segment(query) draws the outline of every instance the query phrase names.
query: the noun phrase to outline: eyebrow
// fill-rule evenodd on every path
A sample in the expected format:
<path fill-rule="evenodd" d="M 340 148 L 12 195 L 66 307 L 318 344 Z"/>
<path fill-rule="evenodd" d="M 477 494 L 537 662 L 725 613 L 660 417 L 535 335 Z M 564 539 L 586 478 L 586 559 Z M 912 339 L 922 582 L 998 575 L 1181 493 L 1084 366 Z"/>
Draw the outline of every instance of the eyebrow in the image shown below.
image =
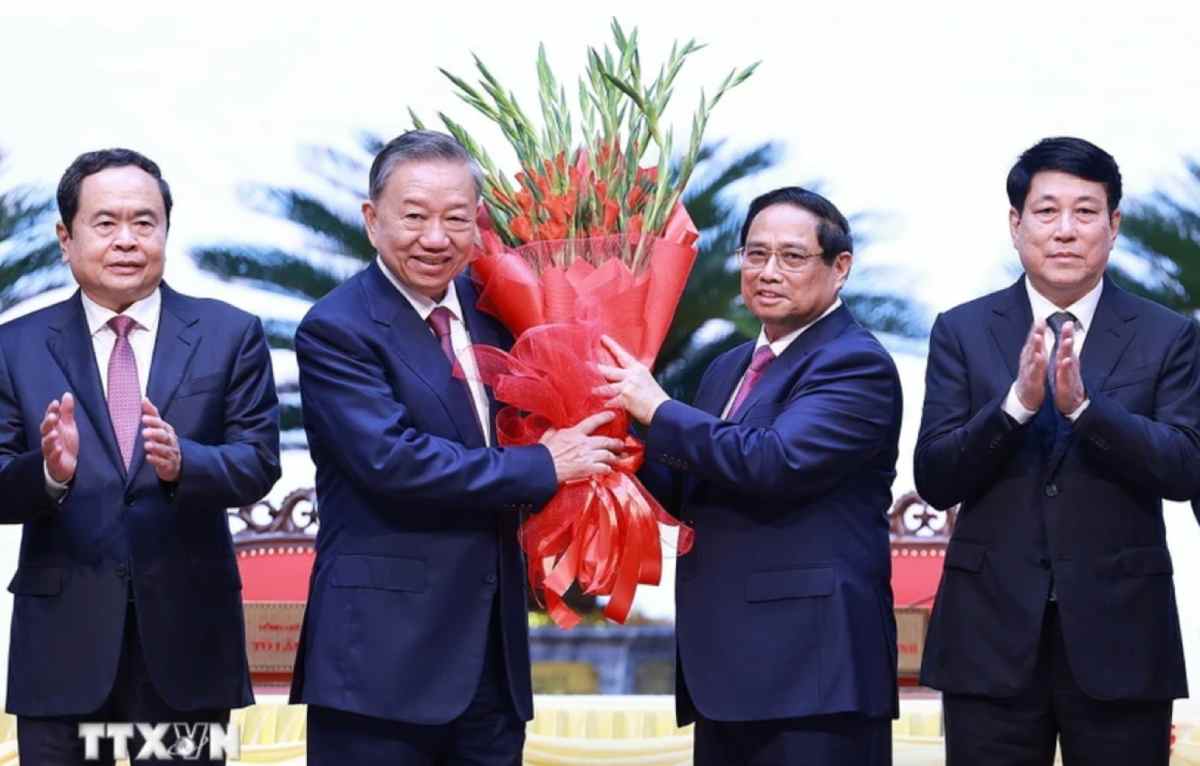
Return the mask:
<path fill-rule="evenodd" d="M 150 217 L 158 221 L 158 213 L 154 209 L 148 208 L 144 208 L 134 211 L 133 218 Z M 95 220 L 102 217 L 119 218 L 118 214 L 110 210 L 102 209 L 96 212 L 92 215 L 90 220 Z"/>

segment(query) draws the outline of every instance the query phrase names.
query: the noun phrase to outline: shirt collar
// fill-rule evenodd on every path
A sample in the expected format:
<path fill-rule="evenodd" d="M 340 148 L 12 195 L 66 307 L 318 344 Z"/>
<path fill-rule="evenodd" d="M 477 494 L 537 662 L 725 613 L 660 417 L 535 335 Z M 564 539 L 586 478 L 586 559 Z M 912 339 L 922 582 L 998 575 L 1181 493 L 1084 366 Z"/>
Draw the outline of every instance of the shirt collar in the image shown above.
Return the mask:
<path fill-rule="evenodd" d="M 161 312 L 161 289 L 156 287 L 151 294 L 130 305 L 122 314 L 131 317 L 136 323 L 135 329 L 156 330 Z M 80 295 L 90 335 L 94 336 L 100 331 L 107 328 L 108 322 L 119 313 L 100 305 L 90 298 L 85 291 L 81 290 Z"/>
<path fill-rule="evenodd" d="M 774 341 L 768 341 L 765 332 L 765 327 L 761 329 L 754 350 L 769 344 L 773 353 L 776 358 L 780 357 L 789 346 L 802 334 L 808 329 L 838 309 L 843 304 L 839 296 L 830 307 L 812 322 L 785 335 Z"/>
<path fill-rule="evenodd" d="M 429 316 L 437 306 L 446 307 L 458 321 L 464 321 L 460 303 L 457 296 L 455 283 L 452 279 L 447 286 L 446 293 L 442 300 L 438 302 L 412 289 L 397 278 L 389 269 L 380 256 L 375 259 L 388 280 L 412 306 L 423 321 L 427 321 Z"/>
<path fill-rule="evenodd" d="M 1027 275 L 1025 283 L 1034 319 L 1044 321 L 1051 315 L 1060 311 L 1070 312 L 1077 320 L 1077 329 L 1086 332 L 1090 327 L 1101 296 L 1104 284 L 1104 279 L 1099 280 L 1096 286 L 1074 303 L 1065 308 L 1060 308 L 1038 292 L 1033 286 Z"/>

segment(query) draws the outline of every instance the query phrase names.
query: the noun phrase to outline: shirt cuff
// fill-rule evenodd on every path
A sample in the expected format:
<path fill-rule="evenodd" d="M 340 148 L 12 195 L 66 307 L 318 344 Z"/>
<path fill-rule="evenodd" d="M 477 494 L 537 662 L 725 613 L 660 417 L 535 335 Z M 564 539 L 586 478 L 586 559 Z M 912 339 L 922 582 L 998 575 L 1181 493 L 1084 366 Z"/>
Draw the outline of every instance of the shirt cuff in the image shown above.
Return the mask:
<path fill-rule="evenodd" d="M 1081 416 L 1090 404 L 1090 399 L 1085 399 L 1074 411 L 1066 415 L 1066 418 L 1073 423 Z"/>
<path fill-rule="evenodd" d="M 54 501 L 61 500 L 69 488 L 69 484 L 62 483 L 55 480 L 49 473 L 48 466 L 44 460 L 44 474 L 46 491 Z"/>
<path fill-rule="evenodd" d="M 1019 424 L 1024 424 L 1030 421 L 1036 413 L 1036 411 L 1027 409 L 1021 402 L 1016 392 L 1016 385 L 1014 381 L 1011 387 L 1003 405 L 1003 411 Z M 1081 408 L 1078 412 L 1083 412 Z"/>

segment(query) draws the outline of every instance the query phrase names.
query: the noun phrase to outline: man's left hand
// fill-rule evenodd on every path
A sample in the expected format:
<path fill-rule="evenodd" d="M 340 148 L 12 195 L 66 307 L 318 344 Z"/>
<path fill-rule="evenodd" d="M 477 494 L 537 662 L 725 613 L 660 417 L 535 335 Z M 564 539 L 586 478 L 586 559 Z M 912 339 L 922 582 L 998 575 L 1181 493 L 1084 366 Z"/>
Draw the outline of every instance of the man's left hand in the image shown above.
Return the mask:
<path fill-rule="evenodd" d="M 154 468 L 160 480 L 172 483 L 179 481 L 181 469 L 181 452 L 177 436 L 173 427 L 162 419 L 155 405 L 148 399 L 143 399 L 142 406 L 143 441 L 147 460 Z"/>
<path fill-rule="evenodd" d="M 1067 322 L 1062 327 L 1056 358 L 1052 360 L 1054 375 L 1054 392 L 1055 406 L 1065 417 L 1074 412 L 1086 401 L 1086 394 L 1081 376 L 1079 359 L 1075 351 L 1075 323 Z"/>
<path fill-rule="evenodd" d="M 608 385 L 597 387 L 593 392 L 600 396 L 609 396 L 606 406 L 619 406 L 627 410 L 632 417 L 643 425 L 649 425 L 658 406 L 671 399 L 653 377 L 649 369 L 606 334 L 601 340 L 602 345 L 612 354 L 618 366 L 602 364 L 597 365 L 599 371 L 609 381 Z"/>

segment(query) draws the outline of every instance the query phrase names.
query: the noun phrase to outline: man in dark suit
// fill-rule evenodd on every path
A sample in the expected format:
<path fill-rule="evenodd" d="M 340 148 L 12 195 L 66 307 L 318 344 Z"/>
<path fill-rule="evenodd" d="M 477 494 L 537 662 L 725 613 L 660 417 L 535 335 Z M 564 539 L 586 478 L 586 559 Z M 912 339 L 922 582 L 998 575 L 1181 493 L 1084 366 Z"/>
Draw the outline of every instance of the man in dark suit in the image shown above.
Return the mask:
<path fill-rule="evenodd" d="M 901 418 L 901 388 L 891 356 L 852 316 L 838 297 L 852 266 L 852 242 L 847 220 L 828 200 L 810 191 L 787 186 L 753 200 L 740 236 L 741 292 L 747 308 L 763 323 L 758 340 L 735 348 L 716 359 L 703 376 L 693 407 L 668 398 L 644 366 L 606 338 L 620 367 L 600 367 L 612 383 L 601 390 L 646 427 L 646 456 L 674 473 L 643 471 L 651 489 L 695 529 L 695 547 L 677 562 L 677 714 L 681 725 L 695 720 L 696 766 L 791 764 L 866 766 L 891 763 L 891 718 L 897 714 L 896 651 L 887 520 Z"/>
<path fill-rule="evenodd" d="M 513 341 L 499 324 L 476 310 L 473 284 L 462 272 L 474 248 L 481 174 L 465 150 L 448 135 L 415 130 L 390 141 L 373 161 L 363 212 L 368 236 L 378 252 L 377 261 L 320 300 L 300 324 L 296 342 L 306 429 L 315 465 L 321 525 L 292 698 L 308 704 L 308 761 L 311 766 L 330 764 L 520 764 L 525 724 L 532 716 L 524 566 L 517 538 L 519 514 L 537 511 L 563 482 L 609 471 L 620 441 L 588 434 L 613 416 L 607 412 L 547 436 L 541 445 L 496 448 L 492 400 L 475 377 L 472 342 L 507 348 Z M 464 367 L 465 381 L 452 376 L 452 359 Z"/>
<path fill-rule="evenodd" d="M 263 330 L 258 319 L 217 301 L 183 297 L 161 281 L 172 196 L 156 164 L 134 151 L 115 149 L 82 154 L 66 171 L 58 188 L 58 242 L 80 288 L 70 299 L 0 326 L 0 522 L 24 524 L 18 569 L 8 589 L 15 595 L 9 661 L 7 710 L 18 715 L 18 743 L 22 764 L 83 763 L 80 722 L 227 722 L 230 708 L 251 704 L 240 586 L 225 509 L 258 501 L 279 477 L 277 399 Z M 128 755 L 136 757 L 143 744 L 138 736 Z M 151 744 L 147 754 L 164 754 Z"/>
<path fill-rule="evenodd" d="M 939 315 L 932 330 L 923 417 L 915 457 L 916 489 L 935 508 L 961 504 L 929 630 L 922 669 L 922 683 L 943 690 L 948 763 L 1050 765 L 1059 739 L 1066 765 L 1167 764 L 1173 698 L 1187 696 L 1182 646 L 1161 506 L 1162 498 L 1188 500 L 1200 488 L 1200 373 L 1195 322 L 1118 288 L 1103 274 L 1120 224 L 1121 177 L 1111 155 L 1079 138 L 1050 138 L 1025 151 L 1008 175 L 1010 233 L 1026 274 L 1010 287 Z"/>

